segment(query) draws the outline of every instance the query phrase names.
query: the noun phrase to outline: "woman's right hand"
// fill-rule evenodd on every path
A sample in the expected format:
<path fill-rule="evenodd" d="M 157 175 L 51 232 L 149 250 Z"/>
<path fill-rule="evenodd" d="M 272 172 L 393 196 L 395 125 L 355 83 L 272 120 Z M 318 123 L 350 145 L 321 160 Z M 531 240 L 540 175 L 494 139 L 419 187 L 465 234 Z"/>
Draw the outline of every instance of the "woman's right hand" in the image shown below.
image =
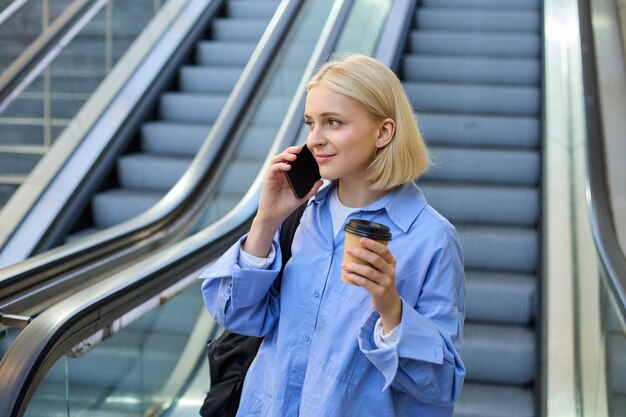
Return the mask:
<path fill-rule="evenodd" d="M 301 199 L 296 198 L 289 185 L 284 173 L 290 170 L 291 166 L 287 162 L 296 160 L 298 155 L 302 150 L 301 146 L 293 146 L 286 149 L 281 153 L 271 158 L 269 169 L 262 188 L 257 214 L 254 220 L 248 237 L 245 242 L 244 251 L 259 257 L 266 257 L 270 250 L 272 240 L 281 223 L 298 207 L 314 195 L 323 184 L 321 180 L 317 182 L 305 197 Z"/>

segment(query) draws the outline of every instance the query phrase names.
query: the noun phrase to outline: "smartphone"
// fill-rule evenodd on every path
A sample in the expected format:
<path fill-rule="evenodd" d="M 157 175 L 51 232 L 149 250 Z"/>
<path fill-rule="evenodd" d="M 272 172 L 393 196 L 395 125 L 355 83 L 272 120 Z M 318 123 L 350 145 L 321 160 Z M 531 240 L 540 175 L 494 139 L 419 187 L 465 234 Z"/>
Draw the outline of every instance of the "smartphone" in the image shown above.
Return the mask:
<path fill-rule="evenodd" d="M 286 162 L 291 165 L 291 169 L 284 172 L 288 182 L 293 192 L 297 199 L 304 198 L 317 181 L 321 179 L 318 165 L 309 148 L 303 144 L 301 152 L 297 156 L 297 160 Z"/>

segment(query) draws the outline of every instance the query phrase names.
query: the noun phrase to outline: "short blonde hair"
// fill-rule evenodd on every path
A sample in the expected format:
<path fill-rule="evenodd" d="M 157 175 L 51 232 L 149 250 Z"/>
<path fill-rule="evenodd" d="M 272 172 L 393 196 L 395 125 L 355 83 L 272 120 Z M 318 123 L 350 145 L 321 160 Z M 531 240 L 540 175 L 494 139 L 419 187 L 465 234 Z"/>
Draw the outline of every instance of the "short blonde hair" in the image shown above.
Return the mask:
<path fill-rule="evenodd" d="M 412 108 L 400 81 L 392 71 L 378 60 L 362 55 L 351 55 L 344 59 L 325 63 L 311 79 L 307 85 L 307 91 L 318 84 L 356 100 L 376 121 L 391 117 L 396 123 L 395 137 L 386 147 L 379 149 L 373 161 L 368 168 L 365 178 L 371 185 L 372 189 L 380 191 L 391 190 L 416 179 L 426 171 L 430 164 L 429 154 L 416 122 Z"/>

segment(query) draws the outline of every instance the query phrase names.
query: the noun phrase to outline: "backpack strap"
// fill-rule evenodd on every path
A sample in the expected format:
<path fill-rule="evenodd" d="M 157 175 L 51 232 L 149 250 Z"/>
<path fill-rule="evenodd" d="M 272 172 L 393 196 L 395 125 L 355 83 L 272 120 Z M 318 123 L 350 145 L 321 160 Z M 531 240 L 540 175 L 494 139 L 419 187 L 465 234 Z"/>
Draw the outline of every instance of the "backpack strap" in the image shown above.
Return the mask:
<path fill-rule="evenodd" d="M 291 247 L 296 230 L 298 227 L 303 214 L 309 202 L 305 202 L 290 214 L 284 221 L 281 228 L 279 237 L 282 259 L 281 275 L 287 262 L 291 257 Z"/>

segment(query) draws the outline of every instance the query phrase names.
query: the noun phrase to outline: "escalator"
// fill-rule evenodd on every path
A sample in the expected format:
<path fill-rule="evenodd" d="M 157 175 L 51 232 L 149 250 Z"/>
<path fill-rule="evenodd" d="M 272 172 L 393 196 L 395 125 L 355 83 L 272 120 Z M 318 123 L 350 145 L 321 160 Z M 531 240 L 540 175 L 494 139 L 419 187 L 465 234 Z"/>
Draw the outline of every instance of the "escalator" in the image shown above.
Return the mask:
<path fill-rule="evenodd" d="M 466 379 L 454 416 L 545 416 L 544 369 L 552 364 L 542 363 L 546 315 L 542 308 L 542 281 L 556 278 L 542 275 L 543 207 L 542 136 L 542 87 L 542 17 L 540 1 L 486 1 L 424 0 L 410 12 L 411 26 L 406 38 L 396 42 L 400 52 L 398 71 L 415 108 L 418 121 L 436 162 L 429 174 L 418 181 L 430 203 L 457 226 L 464 250 L 467 275 L 465 338 L 461 354 L 467 367 Z M 69 406 L 98 415 L 142 415 L 153 406 L 172 400 L 155 401 L 156 392 L 164 392 L 164 380 L 173 381 L 171 370 L 180 369 L 182 351 L 193 344 L 190 337 L 206 324 L 205 335 L 216 331 L 203 313 L 195 276 L 199 268 L 219 256 L 248 226 L 258 195 L 258 167 L 248 170 L 253 177 L 233 178 L 216 187 L 215 198 L 241 182 L 250 193 L 231 197 L 238 206 L 225 216 L 206 214 L 206 227 L 188 239 L 168 248 L 51 308 L 28 325 L 7 356 L 12 358 L 0 363 L 0 380 L 12 381 L 10 385 L 0 385 L 0 402 L 6 415 L 19 416 L 12 404 L 27 401 L 40 378 L 44 378 L 30 403 L 34 411 L 52 403 L 64 410 Z M 615 353 L 621 351 L 623 332 L 618 315 L 608 321 L 606 361 L 609 390 L 612 394 L 611 415 L 620 415 L 623 398 L 623 358 Z M 279 121 L 286 113 L 292 124 L 281 127 L 278 141 L 250 153 L 272 154 L 296 140 L 301 114 L 292 106 L 281 107 Z M 120 322 L 142 314 L 136 307 L 148 301 L 164 305 L 117 331 Z M 272 119 L 266 111 L 280 101 L 269 94 L 251 121 Z M 86 349 L 101 329 L 114 335 L 90 350 Z M 610 301 L 595 300 L 596 305 L 620 305 L 612 286 L 607 284 Z M 196 356 L 190 356 L 188 370 L 205 358 L 200 349 Z M 76 359 L 65 356 L 72 350 L 84 353 Z M 164 294 L 175 284 L 181 285 L 183 276 L 188 284 Z M 93 374 L 102 375 L 103 385 L 95 384 Z M 550 303 L 561 303 L 560 294 L 549 299 Z M 193 374 L 191 370 L 178 386 L 183 386 Z M 578 368 L 574 380 L 584 379 Z M 248 151 L 242 146 L 232 156 Z M 604 318 L 615 312 L 607 308 Z M 241 145 L 248 132 L 241 132 Z M 35 415 L 29 405 L 26 415 Z"/>
<path fill-rule="evenodd" d="M 208 136 L 222 109 L 274 13 L 279 2 L 275 0 L 259 1 L 227 0 L 221 15 L 212 20 L 207 31 L 209 36 L 198 41 L 194 50 L 195 59 L 181 67 L 177 75 L 177 89 L 171 89 L 160 96 L 154 117 L 140 124 L 138 142 L 127 145 L 132 151 L 120 156 L 117 160 L 115 170 L 110 176 L 117 178 L 103 181 L 108 184 L 115 184 L 94 194 L 89 205 L 91 211 L 80 216 L 85 220 L 73 226 L 74 232 L 66 240 L 78 239 L 103 229 L 119 224 L 144 212 L 155 205 L 177 183 Z M 86 224 L 86 228 L 79 230 L 75 229 Z"/>
<path fill-rule="evenodd" d="M 445 7 L 424 2 L 410 16 L 413 25 L 399 70 L 414 106 L 419 109 L 417 117 L 437 163 L 431 173 L 419 182 L 431 204 L 454 222 L 459 230 L 466 255 L 467 279 L 467 321 L 463 352 L 468 370 L 467 381 L 456 409 L 456 416 L 537 415 L 538 401 L 534 385 L 538 384 L 535 321 L 541 320 L 537 315 L 538 233 L 537 229 L 539 206 L 538 196 L 539 174 L 531 170 L 539 165 L 540 98 L 538 80 L 523 80 L 512 86 L 506 84 L 516 81 L 496 79 L 496 88 L 488 83 L 495 82 L 474 71 L 476 79 L 455 80 L 454 69 L 460 59 L 470 61 L 470 65 L 507 64 L 507 59 L 533 61 L 538 72 L 540 64 L 540 23 L 538 10 L 505 10 L 498 13 L 530 15 L 530 34 L 519 35 L 532 40 L 530 57 L 522 53 L 523 58 L 500 57 L 496 51 L 482 52 L 476 57 L 467 57 L 467 48 L 459 48 L 456 54 L 451 50 L 459 45 L 459 37 L 471 41 L 473 35 L 494 38 L 487 27 L 463 27 L 467 20 L 458 18 L 471 12 L 477 16 L 471 22 L 479 22 L 481 13 L 493 16 L 494 10 L 455 10 L 449 1 Z M 78 359 L 58 362 L 42 383 L 41 390 L 34 397 L 57 390 L 72 372 L 83 375 L 80 385 L 83 390 L 93 369 L 79 362 L 90 363 L 90 352 Z M 121 394 L 121 382 L 108 384 L 110 395 L 99 403 L 119 404 L 125 396 L 138 399 L 141 395 Z M 128 342 L 114 336 L 94 349 L 105 351 L 107 342 L 113 350 Z M 232 214 L 197 234 L 209 236 L 232 218 Z M 172 312 L 181 328 L 189 325 L 195 317 Z M 487 88 L 500 92 L 500 102 L 491 105 L 485 97 Z M 161 334 L 160 330 L 145 336 L 135 351 L 148 353 L 148 338 Z M 518 113 L 516 95 L 520 91 L 530 98 Z M 438 36 L 445 39 L 438 43 L 428 39 L 421 44 L 431 49 L 420 49 L 420 38 Z M 133 341 L 142 330 L 129 326 L 121 332 L 130 332 Z M 138 371 L 132 375 L 143 375 L 139 370 L 153 368 L 136 359 Z M 509 213 L 505 206 L 507 201 L 513 211 L 525 206 L 529 211 Z M 129 273 L 147 268 L 147 262 L 140 262 Z M 200 250 L 185 249 L 185 254 L 200 256 Z M 498 172 L 490 174 L 487 169 L 493 160 Z M 429 71 L 429 63 L 449 71 Z M 32 322 L 23 332 L 36 332 Z M 60 309 L 59 305 L 43 315 L 48 316 Z M 496 201 L 481 208 L 480 201 Z M 515 129 L 517 140 L 506 133 Z M 402 51 L 405 40 L 394 46 Z M 120 381 L 124 378 L 117 374 L 111 380 Z M 508 108 L 499 106 L 509 101 L 513 104 Z M 477 159 L 478 163 L 467 164 L 468 159 Z M 220 241 L 222 249 L 229 242 Z M 504 136 L 510 142 L 500 143 Z M 224 191 L 232 186 L 219 186 Z M 246 230 L 245 222 L 238 230 Z M 221 252 L 216 248 L 212 251 L 217 255 Z M 250 178 L 243 189 L 253 182 Z M 431 26 L 439 21 L 442 26 Z M 413 71 L 415 67 L 426 72 Z M 148 272 L 143 273 L 147 283 Z M 497 160 L 504 156 L 504 163 Z M 502 30 L 501 26 L 490 30 Z"/>
<path fill-rule="evenodd" d="M 462 356 L 467 369 L 465 382 L 454 416 L 538 416 L 538 398 L 539 322 L 540 277 L 541 145 L 542 108 L 541 1 L 452 1 L 423 0 L 416 10 L 405 52 L 400 63 L 399 73 L 416 113 L 418 123 L 431 150 L 435 166 L 417 182 L 430 204 L 452 222 L 458 230 L 465 255 L 466 281 L 466 317 Z"/>

